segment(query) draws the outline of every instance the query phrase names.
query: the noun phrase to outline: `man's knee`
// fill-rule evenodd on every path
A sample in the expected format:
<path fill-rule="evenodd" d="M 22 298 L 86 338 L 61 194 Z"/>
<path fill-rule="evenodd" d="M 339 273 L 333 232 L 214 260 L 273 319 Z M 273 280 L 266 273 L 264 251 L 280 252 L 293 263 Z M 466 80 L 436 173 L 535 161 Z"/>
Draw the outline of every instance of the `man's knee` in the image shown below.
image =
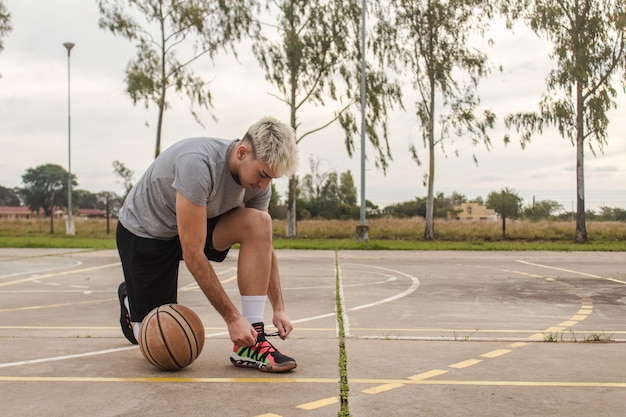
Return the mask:
<path fill-rule="evenodd" d="M 252 232 L 256 239 L 263 238 L 271 238 L 272 232 L 272 223 L 271 216 L 267 212 L 254 209 L 244 209 L 246 213 L 245 212 L 247 231 Z"/>
<path fill-rule="evenodd" d="M 238 208 L 221 217 L 214 232 L 213 239 L 214 246 L 218 249 L 226 245 L 231 246 L 236 243 L 256 242 L 271 241 L 272 235 L 272 223 L 271 216 L 266 212 L 250 208 Z"/>

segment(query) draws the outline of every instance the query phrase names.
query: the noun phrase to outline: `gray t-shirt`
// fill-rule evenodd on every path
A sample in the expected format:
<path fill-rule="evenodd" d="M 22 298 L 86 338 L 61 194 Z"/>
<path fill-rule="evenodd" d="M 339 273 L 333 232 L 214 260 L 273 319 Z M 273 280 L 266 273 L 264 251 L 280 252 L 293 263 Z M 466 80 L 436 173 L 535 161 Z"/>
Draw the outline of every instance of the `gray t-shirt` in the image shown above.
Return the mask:
<path fill-rule="evenodd" d="M 127 196 L 119 214 L 119 219 L 123 226 L 137 236 L 158 239 L 169 239 L 178 235 L 176 219 L 176 191 L 180 192 L 194 204 L 205 206 L 207 218 L 213 218 L 237 207 L 243 206 L 264 210 L 268 208 L 272 188 L 262 189 L 245 189 L 234 180 L 228 166 L 230 151 L 238 141 L 200 137 L 180 141 L 168 148 L 154 161 Z"/>

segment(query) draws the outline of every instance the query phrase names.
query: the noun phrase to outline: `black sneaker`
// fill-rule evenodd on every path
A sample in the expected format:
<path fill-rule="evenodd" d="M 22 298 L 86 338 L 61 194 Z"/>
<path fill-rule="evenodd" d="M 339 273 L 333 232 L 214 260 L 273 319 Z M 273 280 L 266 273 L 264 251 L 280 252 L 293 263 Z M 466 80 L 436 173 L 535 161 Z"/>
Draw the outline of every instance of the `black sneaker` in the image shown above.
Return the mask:
<path fill-rule="evenodd" d="M 260 371 L 276 373 L 289 371 L 297 367 L 296 361 L 289 357 L 280 353 L 266 338 L 266 336 L 273 336 L 278 334 L 273 334 L 269 335 L 265 334 L 263 323 L 256 323 L 252 325 L 258 333 L 257 342 L 254 346 L 248 347 L 242 347 L 235 344 L 229 360 L 236 366 L 255 368 Z"/>
<path fill-rule="evenodd" d="M 123 281 L 118 288 L 118 297 L 119 299 L 121 312 L 120 317 L 120 323 L 124 336 L 133 344 L 138 344 L 138 343 L 134 335 L 132 324 L 130 318 L 129 312 L 124 303 L 124 299 L 127 297 L 126 285 Z"/>

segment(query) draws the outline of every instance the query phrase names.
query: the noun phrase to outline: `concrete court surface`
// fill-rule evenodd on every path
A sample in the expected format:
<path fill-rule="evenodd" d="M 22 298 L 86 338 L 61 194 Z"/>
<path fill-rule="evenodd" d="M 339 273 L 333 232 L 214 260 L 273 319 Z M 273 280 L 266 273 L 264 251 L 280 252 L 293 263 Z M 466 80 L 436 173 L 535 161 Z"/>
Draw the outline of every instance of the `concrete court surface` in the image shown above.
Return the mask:
<path fill-rule="evenodd" d="M 118 326 L 119 310 L 116 290 L 123 277 L 116 252 L 42 249 L 0 249 L 0 416 L 242 416 L 259 417 L 337 416 L 340 409 L 339 346 L 336 293 L 343 313 L 349 394 L 347 406 L 351 416 L 625 416 L 626 408 L 626 257 L 623 253 L 487 252 L 278 251 L 284 298 L 295 329 L 288 341 L 275 340 L 275 346 L 298 361 L 298 369 L 286 374 L 269 374 L 233 367 L 227 358 L 232 347 L 222 322 L 181 263 L 179 302 L 196 310 L 205 324 L 207 338 L 202 354 L 190 367 L 178 372 L 161 372 L 151 366 L 122 336 Z M 235 276 L 237 251 L 233 251 L 223 264 L 213 264 L 227 291 L 239 305 Z M 266 322 L 271 322 L 271 311 L 268 307 Z"/>

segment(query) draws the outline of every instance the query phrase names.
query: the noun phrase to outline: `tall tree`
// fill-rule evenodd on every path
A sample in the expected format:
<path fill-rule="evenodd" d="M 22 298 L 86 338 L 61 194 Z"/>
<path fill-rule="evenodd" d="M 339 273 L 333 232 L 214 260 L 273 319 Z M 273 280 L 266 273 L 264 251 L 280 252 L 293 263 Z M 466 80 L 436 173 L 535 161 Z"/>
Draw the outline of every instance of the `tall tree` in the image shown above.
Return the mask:
<path fill-rule="evenodd" d="M 531 220 L 535 221 L 544 219 L 548 219 L 552 217 L 558 213 L 564 211 L 564 207 L 556 201 L 552 200 L 543 200 L 535 201 L 534 196 L 533 198 L 532 204 L 524 208 L 523 213 L 524 217 Z"/>
<path fill-rule="evenodd" d="M 11 21 L 11 16 L 4 4 L 2 0 L 0 0 L 0 53 L 4 48 L 3 38 L 12 30 Z"/>
<path fill-rule="evenodd" d="M 529 141 L 534 133 L 542 133 L 544 129 L 550 126 L 556 127 L 563 138 L 570 139 L 576 150 L 576 221 L 575 242 L 582 243 L 588 240 L 585 215 L 584 150 L 586 144 L 595 156 L 596 149 L 602 151 L 607 142 L 608 110 L 615 107 L 617 77 L 621 76 L 626 84 L 626 3 L 622 0 L 564 0 L 560 1 L 518 0 L 506 4 L 505 11 L 511 19 L 522 18 L 536 34 L 546 38 L 554 44 L 550 57 L 556 61 L 557 67 L 549 72 L 547 79 L 547 91 L 541 96 L 538 112 L 522 112 L 507 116 L 505 122 L 509 128 L 514 127 L 520 135 L 522 147 Z M 510 140 L 508 133 L 505 142 Z"/>
<path fill-rule="evenodd" d="M 7 188 L 3 186 L 0 186 L 0 206 L 20 206 L 20 201 L 19 196 L 15 189 Z"/>
<path fill-rule="evenodd" d="M 133 186 L 133 181 L 134 171 L 133 171 L 126 167 L 124 163 L 120 162 L 119 160 L 115 160 L 112 164 L 114 169 L 114 173 L 118 176 L 124 187 L 124 194 L 121 200 L 125 199 L 128 194 L 131 190 Z"/>
<path fill-rule="evenodd" d="M 314 157 L 312 154 L 309 159 L 310 173 L 305 175 L 302 181 L 302 195 L 305 199 L 317 201 L 321 200 L 322 196 L 322 190 L 332 172 L 331 170 L 322 172 L 320 169 L 320 164 L 321 162 L 319 157 Z"/>
<path fill-rule="evenodd" d="M 477 92 L 478 81 L 490 72 L 490 67 L 485 53 L 469 45 L 471 35 L 484 35 L 491 15 L 490 3 L 477 0 L 392 0 L 383 5 L 378 15 L 385 16 L 378 25 L 379 41 L 376 50 L 379 56 L 400 73 L 409 73 L 413 88 L 417 91 L 416 114 L 421 127 L 421 138 L 428 155 L 428 171 L 424 181 L 427 188 L 426 216 L 424 236 L 426 240 L 434 239 L 435 173 L 435 151 L 439 146 L 445 153 L 445 142 L 464 137 L 470 140 L 474 146 L 483 142 L 489 149 L 490 139 L 487 133 L 494 125 L 496 116 L 492 111 L 479 109 L 480 101 Z M 413 158 L 419 166 L 421 162 L 416 146 L 411 143 L 410 148 Z"/>
<path fill-rule="evenodd" d="M 47 164 L 27 169 L 22 178 L 24 186 L 19 192 L 26 205 L 34 212 L 39 212 L 42 208 L 45 216 L 51 216 L 50 233 L 53 233 L 53 223 L 54 207 L 63 206 L 67 207 L 67 200 L 68 172 L 63 168 L 56 164 Z M 75 174 L 72 174 L 72 187 L 77 185 Z"/>
<path fill-rule="evenodd" d="M 203 125 L 194 107 L 212 109 L 212 97 L 206 80 L 195 74 L 191 64 L 206 55 L 212 59 L 219 50 L 230 50 L 234 53 L 233 44 L 244 36 L 255 26 L 253 16 L 258 7 L 256 0 L 97 0 L 101 15 L 99 26 L 136 43 L 137 56 L 128 63 L 126 70 L 126 90 L 135 104 L 143 102 L 147 109 L 152 103 L 158 107 L 155 158 L 161 152 L 161 137 L 164 113 L 169 106 L 167 99 L 168 90 L 173 89 L 180 95 L 188 98 L 191 102 L 190 111 L 197 122 Z"/>
<path fill-rule="evenodd" d="M 340 174 L 339 194 L 339 198 L 342 203 L 349 205 L 357 205 L 357 190 L 354 184 L 354 180 L 352 175 L 349 170 Z"/>
<path fill-rule="evenodd" d="M 355 0 L 275 0 L 267 2 L 271 16 L 278 16 L 278 24 L 270 26 L 279 33 L 263 34 L 254 45 L 253 50 L 266 74 L 266 80 L 279 90 L 276 96 L 288 106 L 290 114 L 290 124 L 296 130 L 298 143 L 308 136 L 338 122 L 345 133 L 345 146 L 350 157 L 354 151 L 354 137 L 360 132 L 358 115 L 360 98 L 359 85 L 361 77 L 360 64 L 361 52 L 360 37 L 361 1 Z M 387 115 L 391 108 L 400 104 L 400 93 L 397 85 L 388 81 L 385 73 L 368 65 L 366 102 L 367 106 L 366 130 L 369 141 L 374 147 L 376 164 L 385 170 L 391 157 L 387 139 Z M 332 107 L 326 102 L 333 102 L 333 109 L 326 122 L 305 132 L 298 131 L 304 104 Z M 287 203 L 288 210 L 286 236 L 296 237 L 296 179 L 293 175 L 289 180 Z"/>
<path fill-rule="evenodd" d="M 506 219 L 514 219 L 518 217 L 522 209 L 523 200 L 514 189 L 505 188 L 499 192 L 496 191 L 489 193 L 486 204 L 487 208 L 492 209 L 501 216 L 502 226 L 502 237 L 506 240 Z"/>

